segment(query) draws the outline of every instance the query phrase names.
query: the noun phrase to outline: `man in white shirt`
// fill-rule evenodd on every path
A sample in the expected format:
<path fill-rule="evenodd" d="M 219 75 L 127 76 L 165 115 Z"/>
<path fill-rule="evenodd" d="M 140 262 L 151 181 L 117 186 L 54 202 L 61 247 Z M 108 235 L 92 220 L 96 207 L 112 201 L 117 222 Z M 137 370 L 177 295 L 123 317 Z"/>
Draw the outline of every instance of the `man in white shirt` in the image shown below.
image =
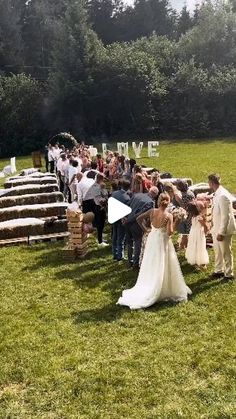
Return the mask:
<path fill-rule="evenodd" d="M 78 161 L 78 172 L 81 172 L 82 168 L 82 160 L 79 155 L 74 154 L 73 157 L 74 160 Z"/>
<path fill-rule="evenodd" d="M 90 168 L 84 172 L 84 176 L 85 174 L 86 178 L 89 173 L 93 179 L 96 179 L 97 174 L 101 173 L 97 170 L 96 171 L 97 167 L 97 163 L 93 161 L 92 161 L 90 165 Z"/>
<path fill-rule="evenodd" d="M 72 203 L 75 199 L 76 190 L 77 178 L 77 173 L 79 172 L 78 167 L 78 162 L 77 160 L 73 160 L 70 165 L 69 168 L 68 172 L 69 180 L 69 186 L 71 194 L 71 197 Z"/>
<path fill-rule="evenodd" d="M 226 189 L 221 186 L 220 181 L 220 176 L 213 174 L 208 177 L 209 187 L 214 191 L 212 217 L 212 226 L 213 244 L 215 255 L 215 270 L 211 278 L 219 278 L 224 277 L 225 282 L 226 281 L 234 279 L 233 270 L 232 238 L 233 235 L 236 231 L 236 225 L 233 210 L 233 197 Z"/>
<path fill-rule="evenodd" d="M 61 149 L 60 149 L 58 144 L 56 143 L 53 149 L 53 156 L 56 163 L 60 157 Z"/>
<path fill-rule="evenodd" d="M 82 206 L 86 195 L 89 190 L 95 182 L 95 180 L 91 178 L 88 178 L 85 176 L 80 173 L 78 175 L 77 173 L 77 178 L 78 182 L 76 186 L 76 190 L 78 202 L 79 206 Z M 82 179 L 81 176 L 82 175 Z"/>
<path fill-rule="evenodd" d="M 50 173 L 54 173 L 55 168 L 54 161 L 55 161 L 54 156 L 54 146 L 53 148 L 51 144 L 49 144 L 48 147 L 48 160 L 50 171 Z"/>

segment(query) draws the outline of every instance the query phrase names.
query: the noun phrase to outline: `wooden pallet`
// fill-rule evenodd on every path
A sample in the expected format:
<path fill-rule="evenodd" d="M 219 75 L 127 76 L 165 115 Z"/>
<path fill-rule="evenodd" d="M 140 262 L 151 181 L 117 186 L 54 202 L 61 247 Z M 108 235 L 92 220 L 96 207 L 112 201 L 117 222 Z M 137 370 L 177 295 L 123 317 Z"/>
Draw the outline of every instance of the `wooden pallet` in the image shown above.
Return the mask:
<path fill-rule="evenodd" d="M 11 246 L 19 245 L 24 244 L 28 245 L 28 237 L 25 237 L 21 238 L 17 238 L 2 240 L 0 240 L 0 247 Z"/>
<path fill-rule="evenodd" d="M 28 243 L 29 245 L 42 242 L 45 241 L 49 241 L 54 242 L 60 240 L 64 240 L 64 239 L 69 237 L 69 233 L 67 232 L 64 232 L 60 233 L 55 233 L 44 235 L 33 236 L 29 236 L 28 241 Z"/>

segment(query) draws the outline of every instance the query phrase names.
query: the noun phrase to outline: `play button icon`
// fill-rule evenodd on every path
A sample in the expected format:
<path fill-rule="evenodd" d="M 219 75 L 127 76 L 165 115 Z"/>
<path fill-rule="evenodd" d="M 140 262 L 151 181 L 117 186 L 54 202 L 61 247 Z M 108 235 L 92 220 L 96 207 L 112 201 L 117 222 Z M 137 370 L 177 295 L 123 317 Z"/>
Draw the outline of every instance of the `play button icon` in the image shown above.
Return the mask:
<path fill-rule="evenodd" d="M 121 219 L 127 216 L 132 211 L 130 207 L 122 203 L 116 199 L 112 197 L 108 199 L 108 221 L 111 225 L 112 224 Z"/>

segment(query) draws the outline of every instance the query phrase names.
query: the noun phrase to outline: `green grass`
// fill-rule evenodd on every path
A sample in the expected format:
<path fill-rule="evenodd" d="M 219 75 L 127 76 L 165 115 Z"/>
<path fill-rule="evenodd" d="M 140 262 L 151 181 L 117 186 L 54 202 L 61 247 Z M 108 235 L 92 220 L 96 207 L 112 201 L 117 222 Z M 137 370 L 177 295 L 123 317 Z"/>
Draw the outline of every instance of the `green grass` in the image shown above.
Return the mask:
<path fill-rule="evenodd" d="M 98 249 L 92 240 L 92 251 L 87 260 L 69 263 L 63 260 L 62 243 L 48 243 L 27 247 L 0 248 L 0 355 L 0 418 L 35 418 L 124 419 L 143 418 L 147 419 L 166 418 L 236 418 L 236 413 L 235 310 L 236 302 L 235 283 L 221 284 L 217 281 L 208 281 L 207 276 L 212 269 L 213 253 L 210 251 L 211 263 L 207 273 L 198 273 L 188 266 L 181 254 L 181 264 L 187 283 L 193 291 L 193 296 L 187 304 L 159 304 L 150 309 L 133 312 L 126 308 L 115 306 L 123 288 L 133 285 L 138 274 L 127 268 L 126 263 L 114 264 L 109 249 Z M 193 144 L 186 142 L 160 146 L 160 157 L 156 162 L 143 158 L 144 164 L 157 166 L 178 176 L 190 176 L 195 181 L 205 181 L 208 173 L 214 171 L 220 172 L 225 184 L 232 192 L 236 191 L 235 167 L 236 157 L 236 141 L 227 140 Z M 17 159 L 18 169 L 31 165 L 29 160 Z M 234 243 L 234 253 L 236 258 L 236 243 Z"/>

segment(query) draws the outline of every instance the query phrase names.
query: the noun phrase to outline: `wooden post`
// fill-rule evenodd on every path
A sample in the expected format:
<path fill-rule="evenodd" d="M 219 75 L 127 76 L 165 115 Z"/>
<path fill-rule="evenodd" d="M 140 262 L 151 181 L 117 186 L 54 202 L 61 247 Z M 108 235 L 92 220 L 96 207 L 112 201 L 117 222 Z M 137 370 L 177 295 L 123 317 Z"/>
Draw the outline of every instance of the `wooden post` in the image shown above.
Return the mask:
<path fill-rule="evenodd" d="M 41 153 L 39 152 L 32 152 L 33 166 L 35 168 L 41 168 L 42 166 Z"/>

